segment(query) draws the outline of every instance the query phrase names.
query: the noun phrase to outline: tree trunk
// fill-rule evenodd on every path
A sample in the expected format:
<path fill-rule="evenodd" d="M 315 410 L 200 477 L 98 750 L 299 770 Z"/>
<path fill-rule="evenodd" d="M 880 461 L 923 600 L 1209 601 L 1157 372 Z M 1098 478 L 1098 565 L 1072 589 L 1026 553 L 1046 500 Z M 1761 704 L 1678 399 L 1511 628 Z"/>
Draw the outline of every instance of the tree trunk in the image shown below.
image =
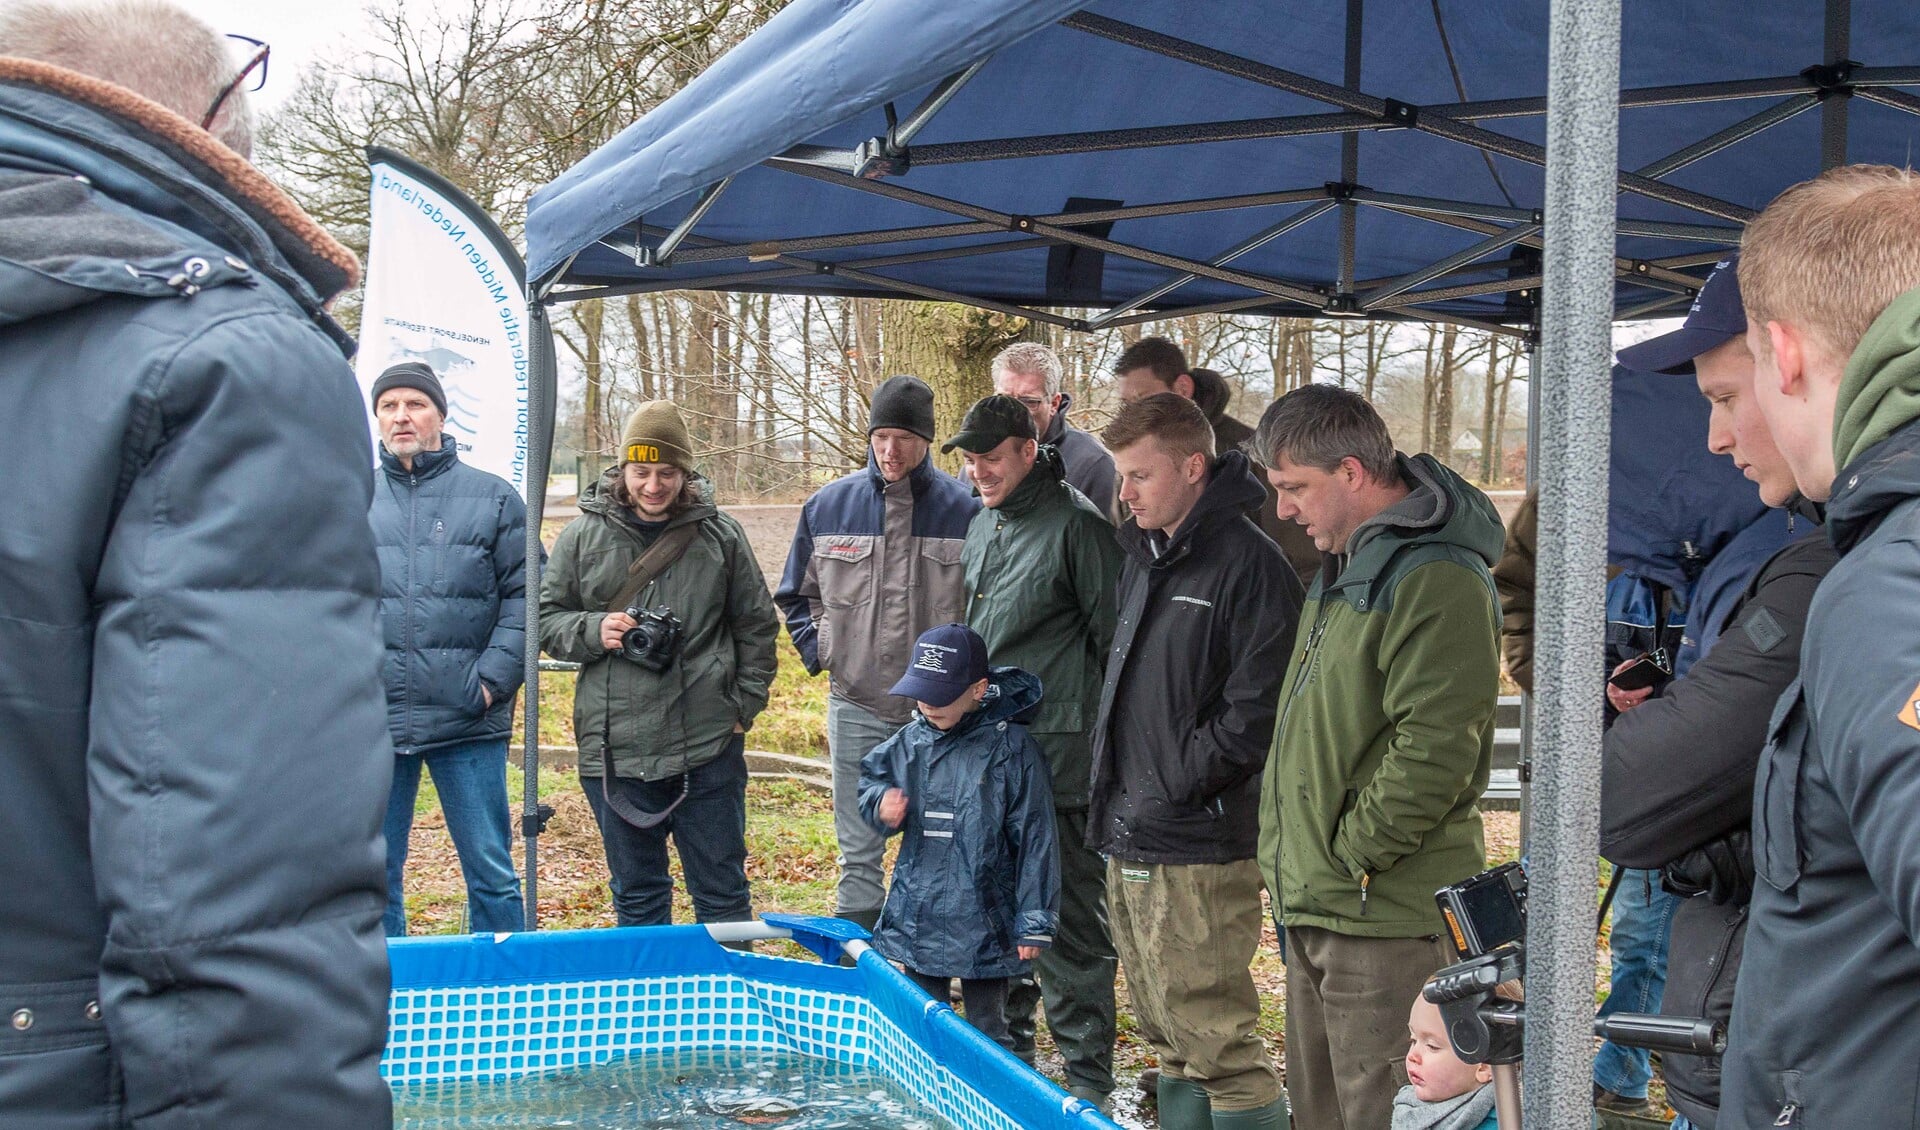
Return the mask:
<path fill-rule="evenodd" d="M 1512 384 L 1516 376 L 1518 362 L 1527 352 L 1527 348 L 1516 346 L 1506 359 L 1506 373 L 1500 384 L 1499 402 L 1494 427 L 1494 445 L 1496 469 L 1501 478 L 1505 479 L 1505 448 L 1504 435 L 1509 413 L 1509 396 Z"/>
<path fill-rule="evenodd" d="M 1500 358 L 1498 338 L 1490 341 L 1484 389 L 1484 404 L 1481 432 L 1482 449 L 1481 468 L 1481 481 L 1490 486 L 1495 480 L 1496 465 L 1494 430 L 1497 403 L 1498 373 Z"/>
<path fill-rule="evenodd" d="M 800 439 L 802 464 L 806 477 L 802 486 L 811 489 L 811 469 L 813 453 L 812 414 L 814 391 L 814 362 L 812 348 L 812 322 L 813 298 L 809 295 L 802 295 L 799 333 L 801 349 L 802 394 L 800 398 Z"/>
<path fill-rule="evenodd" d="M 611 445 L 604 442 L 601 432 L 602 428 L 604 364 L 603 346 L 604 328 L 604 303 L 600 301 L 580 302 L 574 314 L 582 332 L 583 346 L 581 357 L 584 379 L 583 404 L 583 452 L 597 457 L 607 453 Z"/>
<path fill-rule="evenodd" d="M 1364 396 L 1370 403 L 1374 396 L 1387 334 L 1391 327 L 1384 328 L 1370 321 L 1367 328 L 1366 345 L 1366 362 L 1364 374 Z"/>
<path fill-rule="evenodd" d="M 1457 328 L 1449 323 L 1442 332 L 1440 360 L 1434 407 L 1434 424 L 1435 440 L 1440 446 L 1438 451 L 1433 453 L 1444 462 L 1451 464 L 1453 457 L 1454 427 L 1454 379 L 1456 364 Z"/>
<path fill-rule="evenodd" d="M 937 436 L 942 439 L 956 432 L 968 408 L 993 391 L 988 365 L 994 355 L 1020 337 L 1027 324 L 1024 319 L 948 303 L 888 300 L 881 307 L 879 322 L 889 370 L 917 375 L 934 389 Z M 935 458 L 950 471 L 957 472 L 962 462 L 958 451 L 942 457 L 935 446 Z"/>

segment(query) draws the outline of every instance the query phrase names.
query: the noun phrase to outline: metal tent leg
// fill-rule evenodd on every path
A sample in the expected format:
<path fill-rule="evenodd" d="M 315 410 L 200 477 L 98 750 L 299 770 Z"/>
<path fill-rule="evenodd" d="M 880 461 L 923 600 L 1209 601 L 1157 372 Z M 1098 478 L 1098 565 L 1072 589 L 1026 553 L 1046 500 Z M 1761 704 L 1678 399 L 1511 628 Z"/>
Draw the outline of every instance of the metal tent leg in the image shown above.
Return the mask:
<path fill-rule="evenodd" d="M 1608 451 L 1621 0 L 1552 0 L 1550 19 L 1540 402 L 1539 519 L 1535 660 L 1537 761 L 1533 785 L 1525 1078 L 1528 1130 L 1589 1130 L 1593 1116 L 1591 1081 L 1594 957 L 1593 916 L 1599 820 L 1602 705 L 1601 676 L 1595 660 L 1602 648 Z"/>
<path fill-rule="evenodd" d="M 540 640 L 539 627 L 541 582 L 545 558 L 541 532 L 555 412 L 557 376 L 548 310 L 543 296 L 533 298 L 528 305 L 529 339 L 527 449 L 525 597 L 523 803 L 521 829 L 524 840 L 524 889 L 526 930 L 538 930 L 538 838 L 553 811 L 539 802 Z"/>

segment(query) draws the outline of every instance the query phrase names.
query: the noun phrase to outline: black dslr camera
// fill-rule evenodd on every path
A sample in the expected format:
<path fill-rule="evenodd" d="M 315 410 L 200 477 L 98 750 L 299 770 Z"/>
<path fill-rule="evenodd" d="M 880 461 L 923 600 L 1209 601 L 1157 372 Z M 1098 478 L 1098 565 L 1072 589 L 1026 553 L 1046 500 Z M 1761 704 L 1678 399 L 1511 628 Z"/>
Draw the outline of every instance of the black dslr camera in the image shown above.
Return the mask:
<path fill-rule="evenodd" d="M 1452 936 L 1456 951 L 1462 959 L 1477 957 L 1509 942 L 1524 940 L 1526 925 L 1527 875 L 1518 863 L 1508 863 L 1483 872 L 1461 882 L 1436 891 L 1435 898 Z"/>
<path fill-rule="evenodd" d="M 622 634 L 620 652 L 627 659 L 648 670 L 658 673 L 667 671 L 678 658 L 684 632 L 682 621 L 669 609 L 649 609 L 636 604 L 626 609 L 626 614 L 636 621 L 635 626 Z"/>

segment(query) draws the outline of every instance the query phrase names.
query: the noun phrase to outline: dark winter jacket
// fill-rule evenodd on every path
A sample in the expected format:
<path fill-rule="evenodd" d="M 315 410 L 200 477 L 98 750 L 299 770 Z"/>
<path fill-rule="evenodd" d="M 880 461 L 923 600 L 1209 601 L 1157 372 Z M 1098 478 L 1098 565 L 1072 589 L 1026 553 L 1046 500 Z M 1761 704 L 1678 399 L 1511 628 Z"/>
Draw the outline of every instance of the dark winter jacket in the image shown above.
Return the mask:
<path fill-rule="evenodd" d="M 883 834 L 904 836 L 873 942 L 882 955 L 924 975 L 981 979 L 1009 977 L 1025 971 L 1017 946 L 1050 947 L 1058 923 L 1059 874 L 1048 770 L 1040 750 L 1023 725 L 1042 701 L 1039 680 L 1018 668 L 992 668 L 987 699 L 950 730 L 942 732 L 919 716 L 866 755 L 861 766 L 859 805 L 864 820 Z M 877 815 L 882 797 L 893 787 L 905 792 L 908 810 L 899 829 L 888 828 Z"/>
<path fill-rule="evenodd" d="M 1747 917 L 1752 865 L 1748 838 L 1754 781 L 1773 705 L 1799 672 L 1802 635 L 1816 587 L 1837 559 L 1823 528 L 1799 521 L 1800 537 L 1763 564 L 1705 655 L 1660 695 L 1620 715 L 1607 732 L 1603 761 L 1601 852 L 1622 867 L 1668 869 L 1699 893 L 1683 902 L 1674 913 L 1662 1010 L 1671 1015 L 1706 1016 L 1726 1023 L 1731 1013 Z M 1713 1130 L 1720 1104 L 1719 1059 L 1668 1054 L 1663 1061 L 1669 1102 L 1703 1130 Z M 1715 861 L 1730 874 L 1712 876 Z"/>
<path fill-rule="evenodd" d="M 1115 589 L 1122 554 L 1113 528 L 1088 500 L 1064 481 L 1059 459 L 1051 447 L 1041 446 L 1036 466 L 999 508 L 982 510 L 971 521 L 962 555 L 969 590 L 966 623 L 982 636 L 994 663 L 1021 667 L 1041 680 L 1047 696 L 1029 727 L 1051 766 L 1055 804 L 1063 810 L 1085 810 L 1091 773 L 1089 734 L 1099 700 L 1105 660 L 1115 627 Z"/>
<path fill-rule="evenodd" d="M 1533 688 L 1533 632 L 1537 530 L 1537 492 L 1529 490 L 1505 530 L 1502 553 L 1491 571 L 1502 612 L 1502 651 L 1507 673 L 1524 692 L 1531 693 Z"/>
<path fill-rule="evenodd" d="M 1194 374 L 1194 401 L 1205 413 L 1214 432 L 1216 452 L 1243 451 L 1253 462 L 1254 473 L 1261 483 L 1265 497 L 1247 511 L 1258 527 L 1280 547 L 1303 587 L 1310 586 L 1320 567 L 1321 554 L 1302 525 L 1278 516 L 1276 492 L 1266 477 L 1263 457 L 1269 453 L 1245 451 L 1256 430 L 1226 413 L 1232 395 L 1223 377 L 1203 368 Z"/>
<path fill-rule="evenodd" d="M 1119 533 L 1127 553 L 1118 587 L 1119 617 L 1093 733 L 1093 770 L 1088 845 L 1119 860 L 1160 864 L 1214 864 L 1254 859 L 1258 835 L 1259 774 L 1267 759 L 1281 681 L 1299 615 L 1301 588 L 1281 552 L 1246 516 L 1247 503 L 1266 494 L 1243 453 L 1230 451 L 1215 458 L 1204 494 L 1173 537 L 1141 530 L 1131 518 Z"/>
<path fill-rule="evenodd" d="M 1920 1120 L 1920 871 L 1920 601 L 1920 359 L 1920 290 L 1896 299 L 1869 330 L 1848 365 L 1838 398 L 1835 433 L 1836 479 L 1827 512 L 1829 533 L 1842 558 L 1820 586 L 1809 614 L 1799 679 L 1779 700 L 1755 786 L 1753 815 L 1754 895 L 1723 1078 L 1723 1126 L 1915 1127 Z"/>
<path fill-rule="evenodd" d="M 507 737 L 515 695 L 523 679 L 525 600 L 525 505 L 505 480 L 461 462 L 451 439 L 440 450 L 415 456 L 411 472 L 382 448 L 369 520 L 380 559 L 388 723 L 397 754 L 417 754 L 475 739 Z M 482 684 L 492 693 L 490 709 L 482 695 Z"/>
<path fill-rule="evenodd" d="M 1489 567 L 1501 548 L 1500 521 L 1488 497 L 1426 454 L 1397 463 L 1411 494 L 1360 526 L 1350 537 L 1346 555 L 1328 555 L 1303 608 L 1262 788 L 1259 861 L 1286 923 L 1364 937 L 1419 937 L 1443 930 L 1432 892 L 1484 869 L 1484 840 L 1478 804 L 1490 774 L 1498 680 L 1498 617 Z"/>
<path fill-rule="evenodd" d="M 936 468 L 929 457 L 899 482 L 887 483 L 870 455 L 866 469 L 833 481 L 814 493 L 802 508 L 784 574 L 775 595 L 795 647 L 810 674 L 831 672 L 831 693 L 897 725 L 911 719 L 912 703 L 888 692 L 905 667 L 919 633 L 960 618 L 966 602 L 961 550 L 968 524 L 981 505 L 964 484 Z"/>
<path fill-rule="evenodd" d="M 610 748 L 616 776 L 649 781 L 673 777 L 718 758 L 729 746 L 736 724 L 747 729 L 766 706 L 775 670 L 778 618 L 755 557 L 740 524 L 704 499 L 666 522 L 665 530 L 695 524 L 697 533 L 682 555 L 638 595 L 642 606 L 674 612 L 684 628 L 678 659 L 663 672 L 653 672 L 601 646 L 600 626 L 629 577 L 629 569 L 657 536 L 643 533 L 609 492 L 622 473 L 615 465 L 580 496 L 581 515 L 560 532 L 542 581 L 540 631 L 543 649 L 554 658 L 581 663 L 575 692 L 574 724 L 581 776 L 600 777 Z"/>
<path fill-rule="evenodd" d="M 1054 446 L 1063 462 L 1066 480 L 1105 513 L 1117 520 L 1120 513 L 1117 500 L 1117 482 L 1113 458 L 1097 437 L 1068 423 L 1071 398 L 1063 394 L 1061 403 L 1051 420 L 1046 433 L 1038 442 Z"/>
<path fill-rule="evenodd" d="M 255 170 L 193 125 L 113 85 L 21 59 L 0 59 L 0 421 L 0 773 L 0 1124 L 11 1130 L 105 1130 L 109 1127 L 307 1127 L 355 1130 L 388 1125 L 390 1098 L 377 1070 L 385 1040 L 388 973 L 380 920 L 385 901 L 381 822 L 393 767 L 381 695 L 377 563 L 366 521 L 370 492 L 367 410 L 346 359 L 348 342 L 321 303 L 354 284 L 353 258 Z"/>

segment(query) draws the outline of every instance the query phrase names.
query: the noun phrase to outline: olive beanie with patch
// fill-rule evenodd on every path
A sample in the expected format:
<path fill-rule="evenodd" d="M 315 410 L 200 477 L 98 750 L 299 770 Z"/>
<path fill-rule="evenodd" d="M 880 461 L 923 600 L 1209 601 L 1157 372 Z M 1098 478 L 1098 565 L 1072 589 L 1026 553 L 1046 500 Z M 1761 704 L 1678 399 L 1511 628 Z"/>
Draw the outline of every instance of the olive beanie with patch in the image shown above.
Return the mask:
<path fill-rule="evenodd" d="M 655 400 L 640 405 L 628 418 L 623 428 L 620 455 L 621 462 L 664 463 L 674 465 L 690 475 L 695 473 L 690 437 L 685 423 L 676 406 L 671 401 Z"/>

